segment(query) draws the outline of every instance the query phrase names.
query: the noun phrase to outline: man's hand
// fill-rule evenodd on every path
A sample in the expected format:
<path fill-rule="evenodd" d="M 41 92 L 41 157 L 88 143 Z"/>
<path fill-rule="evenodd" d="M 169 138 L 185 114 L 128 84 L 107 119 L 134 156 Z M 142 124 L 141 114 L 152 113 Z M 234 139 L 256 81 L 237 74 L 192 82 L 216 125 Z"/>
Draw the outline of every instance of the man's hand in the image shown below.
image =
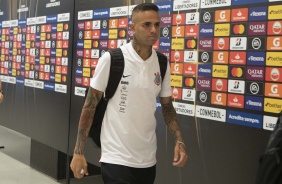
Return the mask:
<path fill-rule="evenodd" d="M 85 176 L 83 175 L 88 175 L 88 172 L 86 160 L 84 156 L 84 155 L 75 154 L 74 153 L 73 158 L 70 165 L 71 169 L 73 172 L 75 178 L 79 179 L 83 177 Z"/>
<path fill-rule="evenodd" d="M 2 103 L 4 99 L 3 93 L 2 93 L 0 89 L 0 103 Z"/>
<path fill-rule="evenodd" d="M 186 163 L 188 158 L 184 144 L 180 143 L 176 143 L 174 150 L 174 157 L 173 166 L 179 167 L 183 167 Z"/>

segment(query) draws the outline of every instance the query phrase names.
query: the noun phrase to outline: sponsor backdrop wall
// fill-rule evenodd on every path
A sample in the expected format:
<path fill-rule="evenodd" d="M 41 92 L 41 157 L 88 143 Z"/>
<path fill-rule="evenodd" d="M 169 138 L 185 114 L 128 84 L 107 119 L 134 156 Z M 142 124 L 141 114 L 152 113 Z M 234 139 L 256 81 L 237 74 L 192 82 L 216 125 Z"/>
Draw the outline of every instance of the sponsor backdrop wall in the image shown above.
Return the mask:
<path fill-rule="evenodd" d="M 1 0 L 0 6 L 0 76 L 3 83 L 3 88 L 5 96 L 5 101 L 1 104 L 0 109 L 1 125 L 8 127 L 63 152 L 67 152 L 68 132 L 69 122 L 71 71 L 72 46 L 74 1 L 64 0 L 57 1 L 43 0 L 39 1 L 31 0 L 12 1 L 8 0 Z"/>
<path fill-rule="evenodd" d="M 177 0 L 173 1 L 151 1 L 159 6 L 161 17 L 161 35 L 154 48 L 165 54 L 170 59 L 171 73 L 171 83 L 175 109 L 178 113 L 189 156 L 189 160 L 186 167 L 180 169 L 172 167 L 174 141 L 163 122 L 159 105 L 157 102 L 158 165 L 156 183 L 166 183 L 217 184 L 222 183 L 235 184 L 240 183 L 245 184 L 254 183 L 258 160 L 265 148 L 269 135 L 275 124 L 277 113 L 281 111 L 282 69 L 281 41 L 282 35 L 282 6 L 280 0 L 220 0 L 216 1 L 206 0 Z M 8 1 L 1 1 L 0 16 L 0 46 L 1 50 L 0 75 L 8 96 L 0 112 L 4 119 L 3 125 L 24 133 L 57 149 L 65 151 L 67 141 L 56 133 L 66 133 L 70 121 L 70 145 L 69 154 L 71 155 L 74 147 L 79 117 L 83 103 L 85 90 L 89 85 L 91 76 L 94 74 L 98 59 L 108 49 L 119 47 L 132 39 L 132 32 L 128 29 L 131 19 L 131 12 L 134 5 L 143 1 L 106 0 L 102 1 L 66 1 L 43 1 L 41 5 L 18 4 Z M 97 165 L 100 153 L 89 139 L 86 148 L 86 155 L 89 162 Z M 13 16 L 4 12 L 14 6 L 17 13 Z M 30 127 L 42 130 L 34 134 Z M 74 16 L 71 16 L 75 5 Z M 45 135 L 47 131 L 52 137 Z"/>

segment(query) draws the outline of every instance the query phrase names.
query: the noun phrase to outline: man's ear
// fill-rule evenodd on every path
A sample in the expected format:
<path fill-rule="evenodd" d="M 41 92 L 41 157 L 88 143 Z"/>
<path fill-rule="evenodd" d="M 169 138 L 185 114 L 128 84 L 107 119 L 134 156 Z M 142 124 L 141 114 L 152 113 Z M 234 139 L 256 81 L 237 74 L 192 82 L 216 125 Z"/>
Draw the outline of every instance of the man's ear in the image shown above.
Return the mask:
<path fill-rule="evenodd" d="M 130 27 L 130 31 L 131 29 L 134 33 L 135 29 L 135 24 L 133 23 L 131 23 L 129 27 Z"/>

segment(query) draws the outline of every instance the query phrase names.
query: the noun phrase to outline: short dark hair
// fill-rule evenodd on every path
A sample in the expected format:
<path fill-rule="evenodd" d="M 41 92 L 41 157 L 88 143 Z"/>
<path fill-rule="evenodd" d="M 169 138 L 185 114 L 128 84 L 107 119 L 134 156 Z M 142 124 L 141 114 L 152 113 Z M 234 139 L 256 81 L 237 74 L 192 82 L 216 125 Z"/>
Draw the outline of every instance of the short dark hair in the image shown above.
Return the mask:
<path fill-rule="evenodd" d="M 158 6 L 153 3 L 143 3 L 139 4 L 133 8 L 132 12 L 133 13 L 131 14 L 136 13 L 140 11 L 147 11 L 152 10 L 158 12 L 159 10 Z"/>

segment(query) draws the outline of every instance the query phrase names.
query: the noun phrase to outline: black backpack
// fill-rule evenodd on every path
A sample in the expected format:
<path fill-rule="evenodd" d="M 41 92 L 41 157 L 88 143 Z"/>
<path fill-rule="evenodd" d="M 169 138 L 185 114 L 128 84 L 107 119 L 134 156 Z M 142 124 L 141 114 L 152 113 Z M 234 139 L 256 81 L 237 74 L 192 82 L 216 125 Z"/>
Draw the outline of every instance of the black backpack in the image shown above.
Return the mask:
<path fill-rule="evenodd" d="M 114 94 L 117 88 L 123 74 L 124 68 L 124 59 L 123 54 L 120 48 L 116 48 L 116 49 L 109 50 L 109 52 L 111 56 L 111 60 L 110 73 L 108 83 L 103 97 L 98 104 L 95 112 L 92 125 L 89 132 L 89 137 L 91 137 L 96 145 L 100 148 L 101 148 L 100 136 L 101 132 L 101 128 L 103 119 L 107 106 L 109 100 Z M 163 81 L 167 68 L 167 57 L 159 52 L 157 51 L 156 51 L 158 58 L 160 69 L 162 81 Z M 85 93 L 87 97 L 88 88 L 85 92 Z"/>
<path fill-rule="evenodd" d="M 267 146 L 266 150 L 259 160 L 259 166 L 256 178 L 255 184 L 282 184 L 282 112 L 280 112 L 277 122 L 273 131 L 270 136 Z"/>

